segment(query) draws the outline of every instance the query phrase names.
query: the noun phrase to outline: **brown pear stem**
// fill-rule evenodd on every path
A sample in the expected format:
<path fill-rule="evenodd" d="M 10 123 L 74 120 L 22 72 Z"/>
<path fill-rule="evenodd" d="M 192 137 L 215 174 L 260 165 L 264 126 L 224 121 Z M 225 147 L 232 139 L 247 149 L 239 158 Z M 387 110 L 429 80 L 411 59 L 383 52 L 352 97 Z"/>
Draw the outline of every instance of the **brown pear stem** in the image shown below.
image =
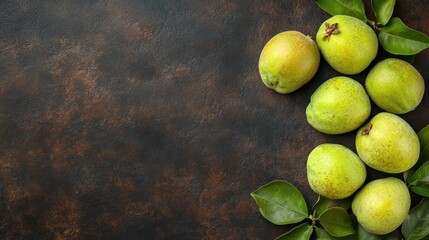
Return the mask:
<path fill-rule="evenodd" d="M 369 134 L 371 130 L 373 125 L 370 123 L 369 122 L 363 130 L 362 128 L 361 135 L 367 135 Z"/>
<path fill-rule="evenodd" d="M 329 23 L 325 22 L 325 35 L 323 36 L 323 40 L 329 40 L 331 35 L 338 34 L 340 33 L 340 30 L 337 28 L 338 24 L 339 23 L 333 23 L 331 26 Z"/>
<path fill-rule="evenodd" d="M 319 219 L 315 218 L 312 218 L 311 220 L 312 222 L 311 224 L 314 228 L 317 224 L 317 220 Z"/>

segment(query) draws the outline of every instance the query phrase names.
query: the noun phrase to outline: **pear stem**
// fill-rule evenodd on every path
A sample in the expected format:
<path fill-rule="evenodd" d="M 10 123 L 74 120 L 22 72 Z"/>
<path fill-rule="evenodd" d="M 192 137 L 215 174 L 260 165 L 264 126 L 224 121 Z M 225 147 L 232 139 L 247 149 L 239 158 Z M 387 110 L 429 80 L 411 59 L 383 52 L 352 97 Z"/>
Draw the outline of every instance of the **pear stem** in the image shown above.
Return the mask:
<path fill-rule="evenodd" d="M 314 216 L 310 215 L 311 225 L 312 227 L 316 227 L 318 219 L 319 218 L 317 218 Z"/>
<path fill-rule="evenodd" d="M 337 29 L 338 23 L 333 23 L 332 25 L 326 22 L 325 23 L 325 35 L 323 36 L 323 40 L 329 40 L 331 35 L 338 34 L 340 33 L 340 30 L 338 28 Z"/>
<path fill-rule="evenodd" d="M 373 125 L 371 124 L 373 123 L 368 123 L 364 129 L 362 129 L 361 134 L 362 135 L 367 135 L 369 134 L 371 130 Z"/>

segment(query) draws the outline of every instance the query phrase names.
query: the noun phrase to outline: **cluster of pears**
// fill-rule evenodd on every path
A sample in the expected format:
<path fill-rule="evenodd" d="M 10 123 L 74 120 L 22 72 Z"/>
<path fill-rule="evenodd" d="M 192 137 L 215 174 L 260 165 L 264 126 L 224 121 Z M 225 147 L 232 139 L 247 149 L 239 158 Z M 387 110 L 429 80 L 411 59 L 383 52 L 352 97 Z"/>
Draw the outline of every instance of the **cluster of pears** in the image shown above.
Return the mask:
<path fill-rule="evenodd" d="M 315 192 L 329 199 L 343 199 L 353 196 L 352 210 L 358 221 L 365 230 L 374 234 L 388 234 L 401 225 L 408 213 L 411 202 L 408 188 L 403 181 L 393 176 L 375 180 L 365 183 L 367 174 L 366 166 L 390 174 L 402 173 L 415 165 L 419 157 L 420 151 L 418 136 L 411 126 L 397 114 L 407 113 L 415 109 L 422 100 L 425 86 L 422 75 L 409 63 L 395 58 L 388 58 L 377 63 L 369 72 L 363 87 L 358 81 L 346 76 L 333 77 L 320 85 L 312 95 L 306 110 L 307 122 L 318 131 L 328 134 L 341 134 L 357 130 L 355 141 L 357 154 L 341 144 L 320 144 L 309 154 L 307 164 L 307 175 L 310 186 Z M 259 70 L 263 83 L 269 88 L 281 93 L 289 93 L 297 90 L 313 78 L 318 69 L 320 61 L 320 53 L 329 65 L 341 74 L 348 75 L 358 74 L 367 68 L 376 57 L 378 50 L 378 40 L 374 31 L 365 23 L 353 17 L 342 15 L 336 15 L 325 21 L 317 33 L 315 40 L 297 31 L 288 31 L 277 34 L 265 45 L 259 60 Z M 376 115 L 367 122 L 371 112 L 371 100 L 384 111 Z"/>

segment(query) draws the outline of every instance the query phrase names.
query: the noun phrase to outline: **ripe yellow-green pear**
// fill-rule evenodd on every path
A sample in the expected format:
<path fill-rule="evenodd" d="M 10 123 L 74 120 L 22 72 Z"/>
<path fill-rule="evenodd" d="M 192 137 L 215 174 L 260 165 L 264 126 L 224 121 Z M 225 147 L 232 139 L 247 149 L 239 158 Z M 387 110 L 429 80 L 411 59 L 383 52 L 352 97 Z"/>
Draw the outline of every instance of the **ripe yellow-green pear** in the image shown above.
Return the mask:
<path fill-rule="evenodd" d="M 336 70 L 341 73 L 350 75 L 359 73 L 366 69 L 375 58 L 378 51 L 378 39 L 374 31 L 364 22 L 354 17 L 342 15 L 336 15 L 325 21 L 320 27 L 316 36 L 316 41 L 321 53 L 326 61 Z"/>
<path fill-rule="evenodd" d="M 410 195 L 407 187 L 403 181 L 393 177 L 386 178 L 373 180 L 362 187 L 357 193 L 353 199 L 352 204 L 352 211 L 356 217 L 360 225 L 369 233 L 381 235 L 387 234 L 393 231 L 402 224 L 409 212 L 411 201 Z"/>
<path fill-rule="evenodd" d="M 423 98 L 425 87 L 424 79 L 417 69 L 407 62 L 394 58 L 389 58 L 377 63 L 370 71 L 366 79 L 365 84 L 366 89 L 371 99 L 381 108 L 392 113 L 401 114 L 409 112 L 415 109 L 419 104 Z"/>
<path fill-rule="evenodd" d="M 366 169 L 364 164 L 358 156 L 353 151 L 342 145 L 336 144 L 322 144 L 318 146 L 309 154 L 307 162 L 307 177 L 311 188 L 320 195 L 330 199 L 342 199 L 350 196 L 362 186 L 366 178 Z"/>
<path fill-rule="evenodd" d="M 276 35 L 266 43 L 261 53 L 259 61 L 259 70 L 263 83 L 269 88 L 283 94 L 292 92 L 298 89 L 313 78 L 318 69 L 320 61 L 320 54 L 316 42 L 309 36 L 307 36 L 297 31 L 286 31 Z"/>
<path fill-rule="evenodd" d="M 310 102 L 306 109 L 306 115 L 308 123 L 318 131 L 329 134 L 342 134 L 356 129 L 362 125 L 368 118 L 370 114 L 371 108 L 370 98 L 366 93 L 364 87 L 358 82 L 348 77 L 341 76 L 332 78 L 320 85 L 312 95 Z"/>
<path fill-rule="evenodd" d="M 417 135 L 411 126 L 404 120 L 400 117 L 394 114 L 385 112 L 381 112 L 372 118 L 369 123 L 363 126 L 357 133 L 355 141 L 357 152 L 361 159 L 365 163 L 371 168 L 388 173 L 401 173 L 411 168 L 418 160 L 420 152 L 420 143 Z"/>

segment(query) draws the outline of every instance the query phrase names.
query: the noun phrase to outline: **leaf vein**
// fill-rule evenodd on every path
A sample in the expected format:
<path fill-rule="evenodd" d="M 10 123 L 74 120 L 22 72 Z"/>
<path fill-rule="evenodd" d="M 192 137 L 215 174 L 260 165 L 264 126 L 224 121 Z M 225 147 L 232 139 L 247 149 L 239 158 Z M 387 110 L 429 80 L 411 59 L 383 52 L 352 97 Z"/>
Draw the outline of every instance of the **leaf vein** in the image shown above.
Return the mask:
<path fill-rule="evenodd" d="M 384 32 L 386 35 L 391 36 L 396 38 L 408 40 L 412 42 L 421 43 L 424 45 L 425 45 L 429 46 L 429 43 L 423 42 L 416 40 L 408 38 L 403 37 L 398 35 L 396 35 L 386 32 Z"/>
<path fill-rule="evenodd" d="M 279 206 L 283 209 L 287 210 L 296 214 L 297 215 L 305 217 L 307 217 L 306 215 L 302 214 L 302 213 L 290 208 L 285 207 L 282 205 L 267 198 L 262 197 L 264 196 L 258 196 L 262 199 L 268 202 Z"/>

